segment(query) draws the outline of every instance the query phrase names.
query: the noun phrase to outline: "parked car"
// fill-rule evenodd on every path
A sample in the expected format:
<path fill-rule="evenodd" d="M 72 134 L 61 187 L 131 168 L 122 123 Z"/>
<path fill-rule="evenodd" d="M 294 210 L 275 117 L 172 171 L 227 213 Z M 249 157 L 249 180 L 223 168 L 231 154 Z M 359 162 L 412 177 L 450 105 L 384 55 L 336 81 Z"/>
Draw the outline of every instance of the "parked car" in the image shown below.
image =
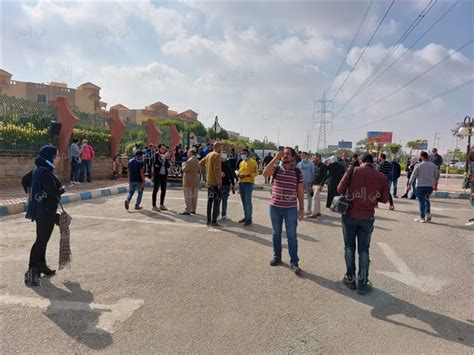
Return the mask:
<path fill-rule="evenodd" d="M 455 164 L 454 165 L 455 168 L 460 170 L 464 170 L 466 166 L 466 162 L 459 162 Z"/>
<path fill-rule="evenodd" d="M 459 160 L 457 159 L 452 159 L 449 163 L 449 167 L 454 167 L 455 165 L 455 164 L 459 163 Z"/>

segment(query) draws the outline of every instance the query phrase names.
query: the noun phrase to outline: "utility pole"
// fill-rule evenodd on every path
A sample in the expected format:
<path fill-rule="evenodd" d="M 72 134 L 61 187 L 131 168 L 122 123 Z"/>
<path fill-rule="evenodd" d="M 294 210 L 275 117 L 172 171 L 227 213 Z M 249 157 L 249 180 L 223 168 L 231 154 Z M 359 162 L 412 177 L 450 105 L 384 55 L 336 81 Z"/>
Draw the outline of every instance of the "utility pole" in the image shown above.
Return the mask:
<path fill-rule="evenodd" d="M 326 138 L 327 130 L 327 125 L 332 122 L 333 106 L 333 101 L 326 99 L 326 94 L 327 93 L 323 92 L 323 96 L 321 100 L 314 101 L 313 112 L 313 127 L 312 131 L 314 131 L 315 125 L 319 124 L 319 130 L 317 146 L 317 152 L 321 152 L 323 150 L 327 148 Z M 319 117 L 319 121 L 315 120 Z"/>

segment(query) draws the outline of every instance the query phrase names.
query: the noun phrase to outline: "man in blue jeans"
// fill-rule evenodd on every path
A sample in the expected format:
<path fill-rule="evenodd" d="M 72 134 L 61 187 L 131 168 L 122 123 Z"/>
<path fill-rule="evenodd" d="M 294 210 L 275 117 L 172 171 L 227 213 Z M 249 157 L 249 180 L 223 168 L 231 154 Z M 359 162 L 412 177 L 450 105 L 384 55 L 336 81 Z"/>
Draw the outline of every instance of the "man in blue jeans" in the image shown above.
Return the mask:
<path fill-rule="evenodd" d="M 346 172 L 337 188 L 338 194 L 347 194 L 351 202 L 350 208 L 346 214 L 342 216 L 342 225 L 344 240 L 345 259 L 347 271 L 343 279 L 344 285 L 353 290 L 357 289 L 357 292 L 362 295 L 368 293 L 372 289 L 370 281 L 368 280 L 369 272 L 369 250 L 371 238 L 374 227 L 374 220 L 375 208 L 378 202 L 386 204 L 389 200 L 389 189 L 386 176 L 382 173 L 378 172 L 373 166 L 373 155 L 366 153 L 360 157 L 361 163 L 360 167 L 351 168 Z M 355 253 L 357 247 L 359 258 L 359 269 L 356 276 Z"/>
<path fill-rule="evenodd" d="M 255 178 L 259 175 L 257 163 L 255 159 L 250 157 L 250 151 L 245 147 L 241 152 L 241 161 L 238 165 L 239 191 L 241 197 L 244 214 L 244 218 L 238 221 L 244 224 L 244 226 L 250 226 L 252 223 L 253 208 L 252 201 L 252 195 Z"/>
<path fill-rule="evenodd" d="M 271 162 L 264 169 L 263 174 L 265 178 L 273 177 L 272 192 L 270 204 L 270 214 L 272 225 L 273 255 L 270 265 L 275 266 L 282 264 L 282 241 L 281 241 L 283 222 L 285 222 L 286 232 L 290 257 L 290 265 L 293 272 L 300 275 L 301 271 L 299 265 L 297 235 L 297 221 L 304 219 L 304 181 L 301 171 L 295 165 L 296 151 L 292 148 L 287 147 L 283 151 L 279 151 Z M 299 212 L 297 208 L 299 203 Z"/>
<path fill-rule="evenodd" d="M 429 198 L 435 186 L 437 186 L 438 176 L 438 168 L 434 163 L 429 161 L 429 157 L 427 152 L 423 151 L 420 154 L 421 163 L 417 163 L 410 178 L 408 189 L 409 191 L 416 179 L 416 196 L 419 203 L 420 214 L 420 218 L 415 218 L 415 222 L 425 223 L 431 221 L 430 207 L 431 207 Z"/>
<path fill-rule="evenodd" d="M 125 209 L 129 211 L 129 205 L 132 198 L 136 190 L 138 194 L 135 206 L 135 210 L 141 210 L 143 207 L 140 206 L 142 198 L 144 187 L 145 177 L 144 170 L 143 151 L 139 150 L 135 152 L 135 157 L 129 160 L 128 164 L 129 186 L 129 192 L 126 200 L 125 201 Z"/>

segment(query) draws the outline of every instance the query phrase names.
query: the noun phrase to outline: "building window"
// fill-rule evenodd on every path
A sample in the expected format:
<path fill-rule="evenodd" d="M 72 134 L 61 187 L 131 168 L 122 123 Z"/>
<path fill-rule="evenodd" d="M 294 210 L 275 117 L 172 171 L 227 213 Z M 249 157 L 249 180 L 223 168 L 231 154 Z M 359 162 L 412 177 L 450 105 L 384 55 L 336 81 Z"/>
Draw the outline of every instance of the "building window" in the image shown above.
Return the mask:
<path fill-rule="evenodd" d="M 38 103 L 42 103 L 46 104 L 47 102 L 47 96 L 44 94 L 37 94 L 37 101 Z"/>

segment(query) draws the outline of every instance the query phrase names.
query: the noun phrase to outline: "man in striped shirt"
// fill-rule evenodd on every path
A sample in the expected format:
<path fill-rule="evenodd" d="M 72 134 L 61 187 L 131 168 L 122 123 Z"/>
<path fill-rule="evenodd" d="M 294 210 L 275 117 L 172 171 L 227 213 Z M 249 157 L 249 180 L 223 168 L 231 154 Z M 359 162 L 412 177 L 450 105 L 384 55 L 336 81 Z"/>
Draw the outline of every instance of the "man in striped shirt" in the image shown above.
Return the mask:
<path fill-rule="evenodd" d="M 387 180 L 387 183 L 389 187 L 389 198 L 390 210 L 394 210 L 395 209 L 393 199 L 391 194 L 390 193 L 390 188 L 392 173 L 392 164 L 388 161 L 386 159 L 386 155 L 382 153 L 380 156 L 380 161 L 378 169 L 378 171 L 382 173 L 386 176 Z"/>
<path fill-rule="evenodd" d="M 298 274 L 302 272 L 299 266 L 297 235 L 297 221 L 304 219 L 304 183 L 301 171 L 295 167 L 296 151 L 292 148 L 288 147 L 278 153 L 275 157 L 265 168 L 263 172 L 264 177 L 268 178 L 273 176 L 272 193 L 270 204 L 270 215 L 272 224 L 273 258 L 270 263 L 273 267 L 282 264 L 282 244 L 281 240 L 283 221 L 285 222 L 290 258 L 290 264 L 292 271 Z"/>

